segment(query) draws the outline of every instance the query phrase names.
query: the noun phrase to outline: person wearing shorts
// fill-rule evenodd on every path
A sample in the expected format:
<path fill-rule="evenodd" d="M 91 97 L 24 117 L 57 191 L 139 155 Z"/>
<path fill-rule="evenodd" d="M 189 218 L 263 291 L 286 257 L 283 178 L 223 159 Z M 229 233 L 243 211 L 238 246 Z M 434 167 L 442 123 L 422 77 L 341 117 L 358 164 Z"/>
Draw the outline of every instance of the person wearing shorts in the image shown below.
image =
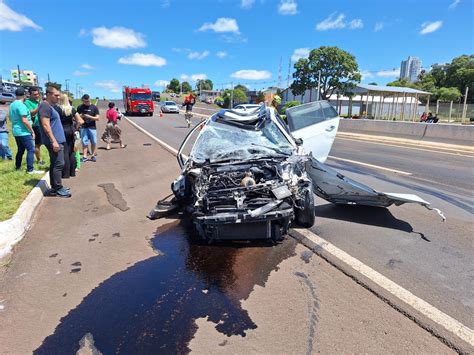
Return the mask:
<path fill-rule="evenodd" d="M 91 104 L 89 95 L 86 94 L 82 96 L 82 103 L 77 109 L 77 111 L 84 121 L 84 123 L 81 128 L 80 131 L 83 148 L 83 157 L 80 162 L 85 162 L 89 160 L 88 158 L 88 147 L 90 142 L 91 148 L 90 152 L 91 156 L 90 160 L 94 162 L 96 161 L 96 154 L 97 138 L 96 123 L 99 119 L 99 110 L 95 105 Z"/>

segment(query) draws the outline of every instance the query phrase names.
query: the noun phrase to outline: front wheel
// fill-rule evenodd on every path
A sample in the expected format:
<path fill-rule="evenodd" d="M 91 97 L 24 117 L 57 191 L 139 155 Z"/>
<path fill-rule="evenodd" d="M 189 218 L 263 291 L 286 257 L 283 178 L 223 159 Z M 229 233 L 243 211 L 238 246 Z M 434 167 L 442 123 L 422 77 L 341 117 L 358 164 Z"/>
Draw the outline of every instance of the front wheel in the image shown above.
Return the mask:
<path fill-rule="evenodd" d="M 310 187 L 305 190 L 304 197 L 301 204 L 300 208 L 295 208 L 295 220 L 297 224 L 303 227 L 308 228 L 313 226 L 315 221 L 315 211 L 314 198 L 313 191 L 311 187 Z"/>

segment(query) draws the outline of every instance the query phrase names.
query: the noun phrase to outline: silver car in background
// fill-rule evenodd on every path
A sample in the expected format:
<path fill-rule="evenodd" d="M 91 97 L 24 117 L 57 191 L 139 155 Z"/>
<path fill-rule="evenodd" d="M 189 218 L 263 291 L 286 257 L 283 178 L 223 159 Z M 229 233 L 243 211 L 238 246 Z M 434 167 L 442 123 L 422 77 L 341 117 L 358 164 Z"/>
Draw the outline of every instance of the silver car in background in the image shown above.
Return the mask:
<path fill-rule="evenodd" d="M 162 112 L 165 113 L 179 113 L 179 108 L 177 104 L 173 101 L 166 101 L 162 103 L 161 108 Z"/>

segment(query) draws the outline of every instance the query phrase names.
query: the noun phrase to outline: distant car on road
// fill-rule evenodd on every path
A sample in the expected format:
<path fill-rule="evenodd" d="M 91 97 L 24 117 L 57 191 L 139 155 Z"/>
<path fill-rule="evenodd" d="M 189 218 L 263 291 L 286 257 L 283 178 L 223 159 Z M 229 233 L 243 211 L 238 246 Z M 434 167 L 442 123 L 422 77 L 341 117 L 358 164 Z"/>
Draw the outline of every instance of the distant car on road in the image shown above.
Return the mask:
<path fill-rule="evenodd" d="M 15 96 L 13 93 L 7 92 L 0 92 L 0 104 L 4 104 L 13 102 L 15 100 Z"/>
<path fill-rule="evenodd" d="M 161 105 L 161 109 L 163 113 L 179 113 L 179 108 L 177 104 L 173 101 L 166 101 Z"/>

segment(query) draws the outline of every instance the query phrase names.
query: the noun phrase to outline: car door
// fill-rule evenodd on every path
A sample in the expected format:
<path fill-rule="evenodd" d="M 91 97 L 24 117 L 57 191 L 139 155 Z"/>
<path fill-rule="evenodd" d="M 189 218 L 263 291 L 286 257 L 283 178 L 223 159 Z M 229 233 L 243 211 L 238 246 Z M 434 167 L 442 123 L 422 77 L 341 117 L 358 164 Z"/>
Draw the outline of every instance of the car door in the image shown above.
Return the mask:
<path fill-rule="evenodd" d="M 314 192 L 323 199 L 336 204 L 362 205 L 378 207 L 387 207 L 393 204 L 397 206 L 407 203 L 415 203 L 427 208 L 427 209 L 436 211 L 444 220 L 446 219 L 442 212 L 438 209 L 431 207 L 430 203 L 418 196 L 413 194 L 391 193 L 379 192 L 365 185 L 343 175 L 310 156 L 306 164 L 306 170 L 311 178 Z"/>
<path fill-rule="evenodd" d="M 325 162 L 333 145 L 339 124 L 339 117 L 335 109 L 326 101 L 318 101 L 293 107 L 286 110 L 287 120 L 290 130 L 295 138 L 301 138 L 303 141 L 303 147 L 306 153 L 310 153 L 321 162 Z"/>

